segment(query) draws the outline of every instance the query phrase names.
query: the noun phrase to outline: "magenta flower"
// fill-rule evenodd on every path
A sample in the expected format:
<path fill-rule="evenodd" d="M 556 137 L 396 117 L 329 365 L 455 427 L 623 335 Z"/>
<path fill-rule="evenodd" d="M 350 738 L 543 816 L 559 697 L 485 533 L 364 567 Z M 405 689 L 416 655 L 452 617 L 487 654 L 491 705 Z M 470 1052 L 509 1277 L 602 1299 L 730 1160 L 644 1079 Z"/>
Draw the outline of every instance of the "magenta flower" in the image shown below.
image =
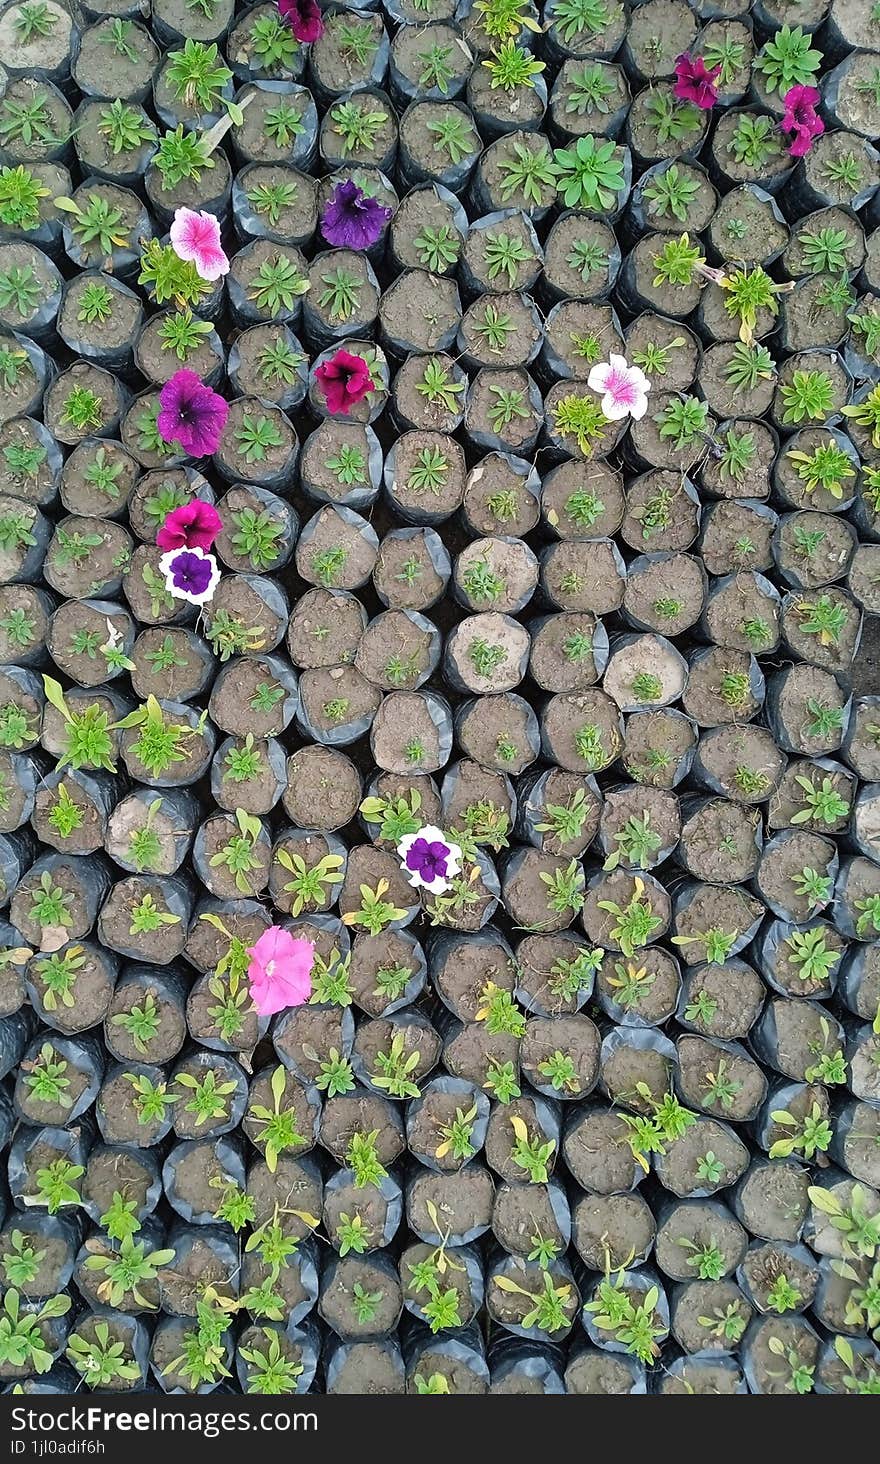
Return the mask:
<path fill-rule="evenodd" d="M 250 960 L 248 971 L 251 995 L 257 1011 L 261 1016 L 272 1015 L 289 1007 L 301 1005 L 308 1000 L 312 989 L 311 975 L 315 952 L 313 942 L 293 936 L 281 927 L 273 926 L 265 930 L 248 953 Z"/>
<path fill-rule="evenodd" d="M 170 230 L 170 240 L 173 250 L 181 260 L 193 263 L 199 276 L 206 281 L 214 282 L 229 271 L 229 261 L 222 247 L 219 222 L 215 216 L 207 212 L 196 212 L 186 207 L 177 208 Z"/>
<path fill-rule="evenodd" d="M 315 0 L 278 0 L 278 9 L 281 16 L 290 26 L 296 39 L 303 44 L 309 44 L 318 40 L 323 33 L 324 27 L 321 10 Z"/>
<path fill-rule="evenodd" d="M 817 88 L 798 84 L 788 90 L 783 99 L 785 110 L 780 125 L 781 131 L 795 134 L 788 148 L 789 154 L 794 157 L 804 157 L 812 147 L 814 139 L 825 131 L 824 123 L 815 110 L 821 94 Z"/>
<path fill-rule="evenodd" d="M 228 416 L 229 407 L 225 400 L 202 382 L 196 373 L 182 368 L 176 372 L 161 389 L 159 397 L 160 409 L 157 419 L 158 432 L 165 442 L 177 442 L 185 454 L 195 457 L 205 456 L 215 453 Z"/>
<path fill-rule="evenodd" d="M 335 247 L 357 250 L 366 250 L 376 243 L 392 213 L 391 209 L 382 205 L 375 199 L 366 195 L 354 181 L 344 181 L 337 184 L 324 210 L 321 222 L 321 232 L 326 241 Z"/>
<path fill-rule="evenodd" d="M 611 353 L 608 362 L 597 365 L 590 370 L 587 380 L 588 388 L 602 395 L 601 410 L 608 421 L 619 421 L 628 415 L 639 421 L 647 411 L 647 395 L 651 388 L 651 382 L 640 368 L 628 365 L 625 357 Z"/>
<path fill-rule="evenodd" d="M 397 852 L 403 869 L 409 877 L 409 882 L 413 887 L 425 889 L 429 894 L 440 894 L 447 888 L 450 880 L 461 868 L 461 848 L 447 839 L 441 830 L 434 826 L 424 826 L 416 832 L 404 836 L 397 845 Z"/>
<path fill-rule="evenodd" d="M 199 548 L 174 548 L 162 555 L 159 561 L 159 569 L 164 577 L 166 588 L 173 597 L 201 606 L 211 600 L 220 578 L 220 570 L 213 555 Z"/>
<path fill-rule="evenodd" d="M 158 532 L 156 540 L 158 547 L 166 551 L 183 548 L 211 549 L 216 538 L 223 528 L 222 521 L 215 507 L 203 500 L 196 498 L 170 511 Z"/>
<path fill-rule="evenodd" d="M 327 408 L 331 414 L 347 416 L 351 408 L 364 398 L 373 387 L 369 368 L 362 358 L 340 348 L 331 359 L 316 369 L 315 376 L 324 391 Z"/>
<path fill-rule="evenodd" d="M 704 60 L 700 57 L 693 58 L 684 52 L 676 58 L 675 70 L 676 80 L 673 88 L 674 94 L 679 100 L 691 102 L 703 110 L 711 110 L 718 98 L 716 81 L 721 71 L 720 65 L 710 69 L 706 68 Z"/>

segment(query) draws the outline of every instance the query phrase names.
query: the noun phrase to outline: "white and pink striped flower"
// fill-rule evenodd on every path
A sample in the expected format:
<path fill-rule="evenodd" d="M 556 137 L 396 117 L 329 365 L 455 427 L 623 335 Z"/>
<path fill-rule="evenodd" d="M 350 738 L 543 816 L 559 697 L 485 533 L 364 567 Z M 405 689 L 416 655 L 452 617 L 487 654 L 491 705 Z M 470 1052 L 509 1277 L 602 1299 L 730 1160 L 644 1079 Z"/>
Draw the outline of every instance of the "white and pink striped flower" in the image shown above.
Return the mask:
<path fill-rule="evenodd" d="M 206 281 L 214 282 L 229 271 L 229 261 L 222 247 L 219 220 L 208 212 L 196 212 L 186 207 L 177 208 L 170 230 L 170 241 L 174 251 L 182 261 L 193 263 L 199 276 Z"/>
<path fill-rule="evenodd" d="M 589 388 L 602 396 L 601 409 L 605 417 L 611 421 L 618 421 L 629 415 L 639 421 L 646 413 L 651 382 L 639 367 L 629 365 L 623 355 L 611 354 L 607 363 L 598 364 L 592 368 L 587 379 Z"/>

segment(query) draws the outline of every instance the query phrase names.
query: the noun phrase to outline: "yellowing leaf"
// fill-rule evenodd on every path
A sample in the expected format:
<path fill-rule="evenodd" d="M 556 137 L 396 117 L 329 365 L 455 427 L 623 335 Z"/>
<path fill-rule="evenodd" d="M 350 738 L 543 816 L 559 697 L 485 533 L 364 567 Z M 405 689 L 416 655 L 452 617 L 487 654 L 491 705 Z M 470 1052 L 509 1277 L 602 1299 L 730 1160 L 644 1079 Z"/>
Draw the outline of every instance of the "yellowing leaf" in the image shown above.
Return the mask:
<path fill-rule="evenodd" d="M 291 1213 L 298 1217 L 308 1226 L 313 1229 L 317 1229 L 321 1223 L 319 1218 L 305 1211 L 297 1210 L 292 1210 Z"/>
<path fill-rule="evenodd" d="M 505 1292 L 523 1294 L 523 1288 L 505 1276 L 501 1275 L 497 1275 L 492 1278 L 495 1285 L 501 1290 Z"/>

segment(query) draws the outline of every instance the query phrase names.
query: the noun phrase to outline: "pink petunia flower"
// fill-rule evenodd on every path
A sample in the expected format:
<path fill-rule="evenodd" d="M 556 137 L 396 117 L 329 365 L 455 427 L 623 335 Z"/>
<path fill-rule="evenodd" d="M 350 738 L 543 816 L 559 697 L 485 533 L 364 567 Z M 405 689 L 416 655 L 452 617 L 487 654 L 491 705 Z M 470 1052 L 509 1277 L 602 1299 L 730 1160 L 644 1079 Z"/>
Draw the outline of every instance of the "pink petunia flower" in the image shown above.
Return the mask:
<path fill-rule="evenodd" d="M 223 523 L 215 507 L 203 500 L 196 498 L 170 511 L 158 531 L 156 541 L 159 548 L 168 551 L 181 548 L 197 548 L 208 551 L 212 548 L 214 541 L 223 528 Z"/>
<path fill-rule="evenodd" d="M 785 110 L 780 125 L 781 131 L 795 134 L 787 149 L 792 157 L 804 157 L 810 150 L 816 137 L 824 132 L 825 124 L 815 111 L 821 95 L 817 88 L 798 84 L 788 90 L 783 99 Z"/>
<path fill-rule="evenodd" d="M 177 442 L 184 453 L 194 457 L 211 456 L 216 450 L 230 410 L 225 399 L 203 383 L 197 374 L 187 369 L 180 369 L 166 382 L 159 394 L 160 409 L 157 419 L 158 432 L 165 442 Z"/>
<path fill-rule="evenodd" d="M 700 57 L 693 58 L 685 52 L 676 58 L 675 71 L 676 80 L 673 89 L 676 99 L 690 102 L 703 110 L 711 110 L 718 98 L 716 81 L 721 71 L 720 65 L 710 69 L 706 68 L 704 60 Z"/>
<path fill-rule="evenodd" d="M 616 354 L 610 354 L 608 362 L 593 366 L 586 381 L 590 389 L 602 395 L 601 409 L 606 418 L 611 421 L 621 420 L 629 414 L 635 420 L 641 419 L 646 413 L 651 382 L 640 368 L 629 365 L 624 357 Z"/>
<path fill-rule="evenodd" d="M 296 39 L 303 44 L 311 44 L 318 40 L 323 33 L 324 27 L 321 10 L 315 0 L 278 0 L 278 9 L 281 16 L 290 26 Z"/>
<path fill-rule="evenodd" d="M 248 951 L 250 959 L 248 970 L 251 995 L 258 1014 L 267 1016 L 307 1002 L 312 990 L 311 972 L 314 962 L 315 950 L 312 942 L 292 935 L 281 927 L 273 926 L 265 931 Z"/>
<path fill-rule="evenodd" d="M 347 416 L 351 408 L 364 398 L 373 387 L 368 364 L 361 358 L 340 348 L 331 359 L 316 369 L 315 376 L 324 391 L 327 408 L 331 414 Z"/>
<path fill-rule="evenodd" d="M 206 281 L 214 282 L 229 271 L 229 261 L 222 247 L 219 220 L 209 212 L 196 212 L 186 207 L 181 207 L 176 210 L 169 232 L 170 241 L 174 251 L 181 260 L 193 263 L 199 276 Z"/>

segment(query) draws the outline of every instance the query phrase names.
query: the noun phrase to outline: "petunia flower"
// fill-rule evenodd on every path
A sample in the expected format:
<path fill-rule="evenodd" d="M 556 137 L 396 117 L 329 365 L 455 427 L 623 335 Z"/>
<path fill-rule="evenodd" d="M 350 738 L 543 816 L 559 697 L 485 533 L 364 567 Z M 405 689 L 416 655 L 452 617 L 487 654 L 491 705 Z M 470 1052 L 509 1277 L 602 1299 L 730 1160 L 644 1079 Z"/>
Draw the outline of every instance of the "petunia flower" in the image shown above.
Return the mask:
<path fill-rule="evenodd" d="M 250 959 L 248 969 L 251 996 L 259 1016 L 267 1016 L 306 1002 L 311 994 L 312 982 L 311 976 L 315 953 L 313 942 L 299 937 L 295 937 L 281 927 L 271 925 L 248 951 Z"/>
<path fill-rule="evenodd" d="M 392 213 L 392 209 L 382 205 L 375 199 L 365 194 L 357 184 L 349 180 L 337 184 L 324 210 L 321 221 L 321 232 L 325 240 L 333 246 L 355 250 L 367 250 L 375 244 Z"/>
<path fill-rule="evenodd" d="M 281 16 L 290 26 L 296 39 L 303 44 L 311 44 L 318 40 L 323 33 L 324 27 L 321 10 L 315 0 L 278 0 L 278 9 Z"/>
<path fill-rule="evenodd" d="M 703 58 L 699 57 L 693 58 L 687 53 L 683 53 L 676 58 L 675 71 L 676 80 L 672 89 L 677 99 L 690 102 L 703 110 L 710 110 L 719 98 L 716 83 L 721 71 L 720 65 L 710 69 L 706 68 Z"/>
<path fill-rule="evenodd" d="M 651 388 L 651 382 L 640 368 L 629 365 L 623 356 L 611 353 L 608 362 L 595 365 L 588 374 L 587 383 L 590 389 L 602 395 L 601 410 L 608 421 L 619 421 L 628 415 L 639 421 L 646 413 L 648 404 L 647 395 Z"/>
<path fill-rule="evenodd" d="M 821 95 L 817 88 L 799 84 L 791 87 L 786 93 L 783 99 L 785 111 L 780 123 L 781 131 L 795 134 L 788 147 L 789 154 L 794 157 L 804 157 L 810 150 L 816 137 L 824 132 L 825 124 L 815 111 Z"/>
<path fill-rule="evenodd" d="M 163 575 L 166 588 L 172 597 L 197 605 L 203 605 L 212 599 L 220 576 L 220 569 L 214 556 L 199 547 L 170 549 L 159 558 L 159 571 Z"/>
<path fill-rule="evenodd" d="M 446 890 L 450 881 L 461 869 L 461 847 L 448 840 L 439 828 L 429 825 L 403 837 L 397 845 L 397 851 L 402 868 L 407 875 L 411 886 L 424 889 L 430 894 L 441 894 Z"/>
<path fill-rule="evenodd" d="M 181 207 L 176 210 L 170 229 L 170 240 L 173 250 L 181 260 L 192 263 L 200 277 L 207 281 L 213 282 L 229 272 L 229 261 L 222 247 L 219 220 L 209 212 L 196 212 L 186 207 Z"/>
<path fill-rule="evenodd" d="M 316 369 L 315 376 L 324 391 L 327 408 L 331 414 L 347 416 L 351 408 L 364 398 L 373 387 L 368 364 L 361 358 L 341 349 L 331 358 Z"/>
<path fill-rule="evenodd" d="M 208 456 L 216 451 L 229 411 L 228 405 L 224 399 L 203 383 L 197 374 L 187 369 L 180 369 L 161 388 L 159 397 L 160 409 L 157 419 L 158 432 L 165 442 L 177 442 L 183 451 L 193 457 Z"/>
<path fill-rule="evenodd" d="M 157 534 L 156 543 L 161 549 L 198 548 L 206 551 L 211 549 L 218 534 L 222 531 L 223 523 L 215 507 L 203 500 L 197 498 L 175 508 L 169 512 Z"/>

